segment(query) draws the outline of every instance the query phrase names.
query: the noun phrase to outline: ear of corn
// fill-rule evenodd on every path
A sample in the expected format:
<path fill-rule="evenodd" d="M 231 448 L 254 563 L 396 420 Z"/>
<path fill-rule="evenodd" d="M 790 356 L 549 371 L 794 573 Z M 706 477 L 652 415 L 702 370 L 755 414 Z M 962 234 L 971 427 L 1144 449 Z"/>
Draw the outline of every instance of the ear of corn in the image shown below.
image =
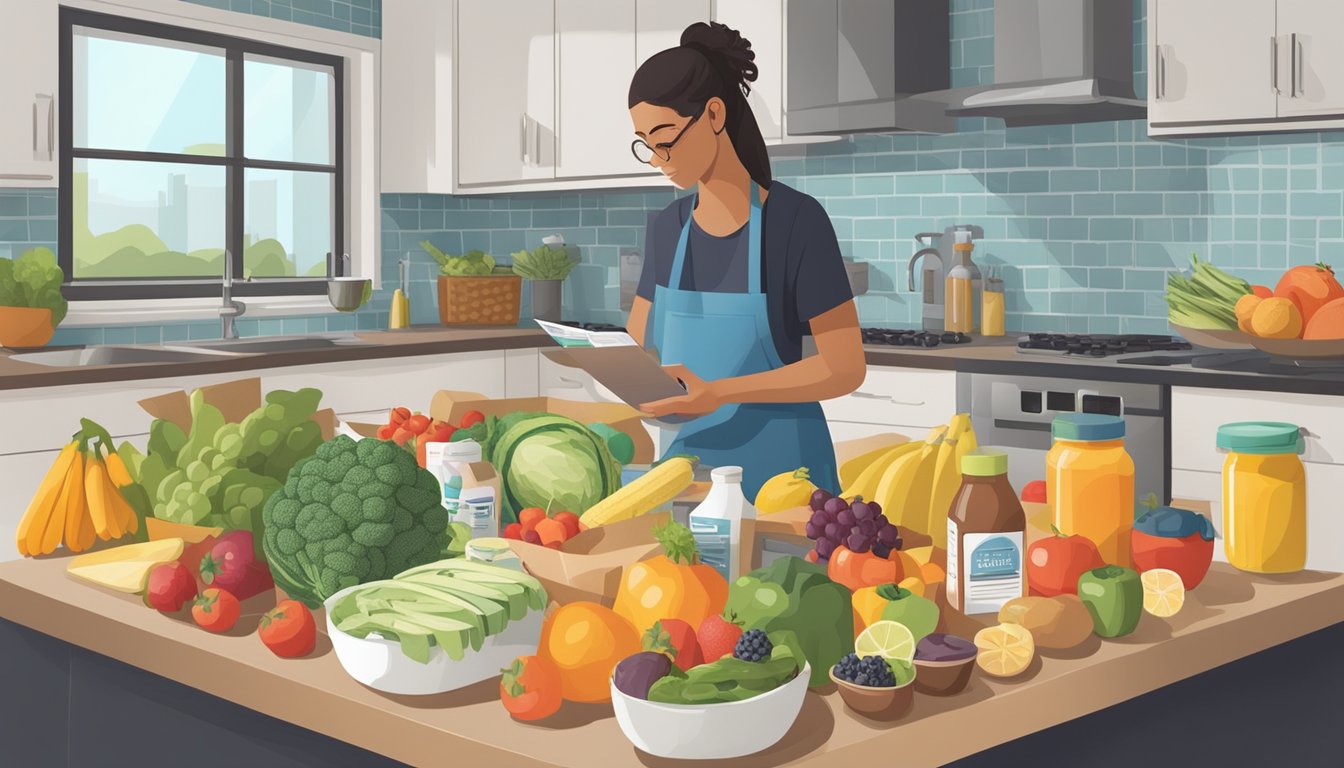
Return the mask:
<path fill-rule="evenodd" d="M 605 525 L 644 515 L 671 501 L 693 483 L 694 458 L 677 456 L 667 459 L 588 509 L 580 518 L 580 522 L 589 527 Z"/>

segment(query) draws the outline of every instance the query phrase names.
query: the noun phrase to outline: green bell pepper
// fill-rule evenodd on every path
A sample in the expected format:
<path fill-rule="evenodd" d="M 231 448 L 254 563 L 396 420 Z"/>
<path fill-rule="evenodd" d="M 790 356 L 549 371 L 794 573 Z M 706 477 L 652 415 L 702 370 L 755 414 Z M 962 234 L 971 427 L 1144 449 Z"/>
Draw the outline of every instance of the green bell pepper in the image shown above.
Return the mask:
<path fill-rule="evenodd" d="M 1143 610 L 1143 588 L 1138 571 L 1110 564 L 1081 573 L 1078 583 L 1078 595 L 1091 615 L 1095 633 L 1100 636 L 1109 638 L 1127 635 L 1135 630 Z"/>

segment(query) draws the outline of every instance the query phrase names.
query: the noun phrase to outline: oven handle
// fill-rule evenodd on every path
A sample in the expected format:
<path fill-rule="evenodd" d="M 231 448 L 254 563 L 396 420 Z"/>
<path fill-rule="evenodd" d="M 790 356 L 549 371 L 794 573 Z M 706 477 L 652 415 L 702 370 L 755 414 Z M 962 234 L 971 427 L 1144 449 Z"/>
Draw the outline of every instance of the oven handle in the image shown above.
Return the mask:
<path fill-rule="evenodd" d="M 915 402 L 898 400 L 891 396 L 860 391 L 856 391 L 851 394 L 856 398 L 865 399 L 882 400 L 890 402 L 897 405 L 916 407 L 925 405 L 926 401 L 921 400 Z"/>

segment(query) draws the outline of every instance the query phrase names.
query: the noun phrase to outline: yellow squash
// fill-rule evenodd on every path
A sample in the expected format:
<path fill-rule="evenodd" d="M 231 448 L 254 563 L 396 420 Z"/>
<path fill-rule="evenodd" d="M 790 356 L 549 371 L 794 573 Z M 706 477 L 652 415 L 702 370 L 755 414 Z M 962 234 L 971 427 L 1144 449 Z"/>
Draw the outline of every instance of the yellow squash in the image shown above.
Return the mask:
<path fill-rule="evenodd" d="M 183 554 L 185 544 L 179 537 L 126 545 L 74 557 L 66 569 L 70 575 L 85 581 L 126 593 L 138 593 L 144 590 L 151 570 L 158 564 L 175 561 Z"/>
<path fill-rule="evenodd" d="M 801 467 L 794 471 L 779 474 L 764 482 L 753 503 L 759 514 L 766 515 L 781 512 L 785 510 L 808 505 L 814 491 L 818 489 L 810 480 L 808 468 Z"/>

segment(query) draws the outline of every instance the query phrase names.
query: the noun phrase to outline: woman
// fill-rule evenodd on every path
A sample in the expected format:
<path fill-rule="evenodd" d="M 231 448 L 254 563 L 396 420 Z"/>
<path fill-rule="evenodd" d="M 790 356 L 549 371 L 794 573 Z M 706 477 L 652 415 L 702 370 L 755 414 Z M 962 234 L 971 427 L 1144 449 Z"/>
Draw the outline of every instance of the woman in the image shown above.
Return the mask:
<path fill-rule="evenodd" d="M 679 188 L 695 187 L 695 193 L 676 200 L 656 216 L 648 231 L 644 269 L 627 326 L 632 336 L 645 348 L 656 348 L 665 367 L 685 384 L 688 394 L 642 405 L 649 416 L 689 416 L 667 454 L 690 453 L 711 466 L 739 465 L 744 468 L 743 488 L 750 500 L 772 475 L 806 466 L 818 487 L 838 492 L 834 450 L 819 401 L 848 394 L 862 383 L 866 370 L 856 311 L 833 227 L 817 200 L 772 180 L 765 144 L 745 96 L 757 72 L 749 42 L 721 23 L 694 23 L 683 32 L 680 46 L 653 55 L 636 71 L 628 94 L 636 140 L 631 146 L 637 158 L 660 170 Z M 818 354 L 802 358 L 802 337 L 811 331 Z"/>

